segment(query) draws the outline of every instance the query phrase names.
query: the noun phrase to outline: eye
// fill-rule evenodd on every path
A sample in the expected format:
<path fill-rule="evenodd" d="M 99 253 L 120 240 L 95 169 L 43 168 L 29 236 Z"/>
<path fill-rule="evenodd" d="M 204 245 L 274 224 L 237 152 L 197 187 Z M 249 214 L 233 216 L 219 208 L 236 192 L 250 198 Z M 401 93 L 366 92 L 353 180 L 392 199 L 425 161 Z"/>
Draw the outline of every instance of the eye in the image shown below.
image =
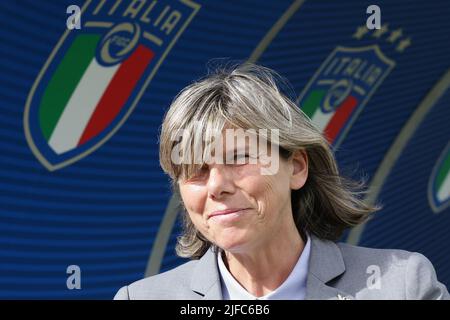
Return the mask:
<path fill-rule="evenodd" d="M 196 171 L 195 176 L 200 176 L 200 177 L 205 175 L 209 172 L 209 168 L 208 165 L 205 164 L 203 165 Z"/>
<path fill-rule="evenodd" d="M 197 181 L 202 180 L 207 177 L 208 173 L 209 175 L 209 170 L 208 165 L 205 164 L 195 170 L 188 178 L 187 181 L 189 182 L 193 182 Z"/>
<path fill-rule="evenodd" d="M 247 154 L 234 154 L 234 164 L 236 165 L 240 165 L 249 164 L 250 155 L 246 153 Z"/>
<path fill-rule="evenodd" d="M 249 158 L 249 155 L 247 154 L 235 154 L 234 157 L 235 160 L 239 159 L 248 158 Z"/>

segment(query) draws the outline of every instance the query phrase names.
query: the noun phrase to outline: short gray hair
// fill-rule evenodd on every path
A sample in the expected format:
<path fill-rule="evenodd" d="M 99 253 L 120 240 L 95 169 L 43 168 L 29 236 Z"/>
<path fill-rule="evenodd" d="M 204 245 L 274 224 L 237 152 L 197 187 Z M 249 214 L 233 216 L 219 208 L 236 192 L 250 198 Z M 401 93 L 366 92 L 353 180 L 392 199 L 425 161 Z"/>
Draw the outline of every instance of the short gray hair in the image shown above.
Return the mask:
<path fill-rule="evenodd" d="M 337 240 L 347 228 L 355 226 L 365 221 L 370 214 L 381 208 L 364 203 L 361 196 L 366 193 L 364 181 L 356 181 L 345 178 L 339 174 L 337 164 L 331 146 L 321 132 L 291 99 L 281 92 L 280 83 L 289 87 L 288 82 L 271 69 L 253 64 L 246 63 L 217 68 L 214 72 L 184 88 L 174 99 L 163 121 L 160 138 L 160 165 L 171 178 L 174 192 L 178 192 L 178 180 L 190 177 L 202 164 L 174 164 L 171 160 L 171 152 L 177 142 L 172 138 L 182 132 L 193 132 L 182 143 L 183 156 L 193 151 L 192 145 L 196 134 L 211 137 L 220 132 L 228 125 L 244 129 L 257 129 L 275 128 L 279 129 L 279 142 L 280 156 L 287 159 L 297 150 L 306 150 L 309 166 L 308 179 L 301 189 L 291 191 L 291 204 L 295 223 L 303 240 L 306 233 L 314 235 L 322 239 Z M 184 228 L 183 234 L 178 238 L 176 250 L 179 257 L 200 258 L 212 244 L 196 229 L 184 208 L 183 220 Z"/>

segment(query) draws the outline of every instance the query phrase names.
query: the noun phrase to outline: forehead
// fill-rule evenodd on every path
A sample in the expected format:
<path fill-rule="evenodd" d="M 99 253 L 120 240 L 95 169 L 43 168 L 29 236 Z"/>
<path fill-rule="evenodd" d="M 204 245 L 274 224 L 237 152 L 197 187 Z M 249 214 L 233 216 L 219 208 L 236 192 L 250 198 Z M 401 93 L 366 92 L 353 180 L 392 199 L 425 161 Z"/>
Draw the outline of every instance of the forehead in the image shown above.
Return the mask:
<path fill-rule="evenodd" d="M 222 131 L 220 139 L 224 145 L 224 149 L 229 149 L 247 147 L 251 147 L 257 145 L 259 141 L 264 139 L 258 135 L 258 131 L 254 129 L 231 128 L 227 128 Z"/>

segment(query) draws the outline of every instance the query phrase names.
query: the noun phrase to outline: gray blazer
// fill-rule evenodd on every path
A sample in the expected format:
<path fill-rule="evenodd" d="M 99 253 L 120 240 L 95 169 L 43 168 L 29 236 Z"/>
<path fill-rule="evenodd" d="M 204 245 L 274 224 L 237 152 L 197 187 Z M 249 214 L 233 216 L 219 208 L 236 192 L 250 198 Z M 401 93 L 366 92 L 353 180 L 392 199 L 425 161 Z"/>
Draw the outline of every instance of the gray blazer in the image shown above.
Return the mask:
<path fill-rule="evenodd" d="M 327 299 L 450 299 L 449 293 L 444 285 L 438 282 L 434 268 L 428 259 L 421 254 L 398 250 L 372 249 L 325 241 L 311 236 L 311 250 L 307 280 L 306 299 L 320 300 Z M 216 256 L 212 250 L 208 250 L 201 259 L 188 262 L 170 271 L 143 279 L 121 288 L 113 298 L 117 300 L 148 299 L 222 299 L 221 285 Z"/>

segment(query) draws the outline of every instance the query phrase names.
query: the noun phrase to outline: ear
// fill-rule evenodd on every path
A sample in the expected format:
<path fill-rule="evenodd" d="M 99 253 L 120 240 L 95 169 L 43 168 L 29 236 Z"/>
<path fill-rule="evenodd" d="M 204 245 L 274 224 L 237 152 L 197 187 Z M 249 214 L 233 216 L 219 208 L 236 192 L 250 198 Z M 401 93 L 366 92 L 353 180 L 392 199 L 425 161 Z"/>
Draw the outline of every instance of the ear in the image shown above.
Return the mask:
<path fill-rule="evenodd" d="M 297 190 L 303 187 L 306 182 L 308 175 L 308 158 L 307 154 L 305 150 L 297 150 L 291 157 L 290 161 L 292 161 L 292 173 L 290 179 L 290 189 Z"/>

